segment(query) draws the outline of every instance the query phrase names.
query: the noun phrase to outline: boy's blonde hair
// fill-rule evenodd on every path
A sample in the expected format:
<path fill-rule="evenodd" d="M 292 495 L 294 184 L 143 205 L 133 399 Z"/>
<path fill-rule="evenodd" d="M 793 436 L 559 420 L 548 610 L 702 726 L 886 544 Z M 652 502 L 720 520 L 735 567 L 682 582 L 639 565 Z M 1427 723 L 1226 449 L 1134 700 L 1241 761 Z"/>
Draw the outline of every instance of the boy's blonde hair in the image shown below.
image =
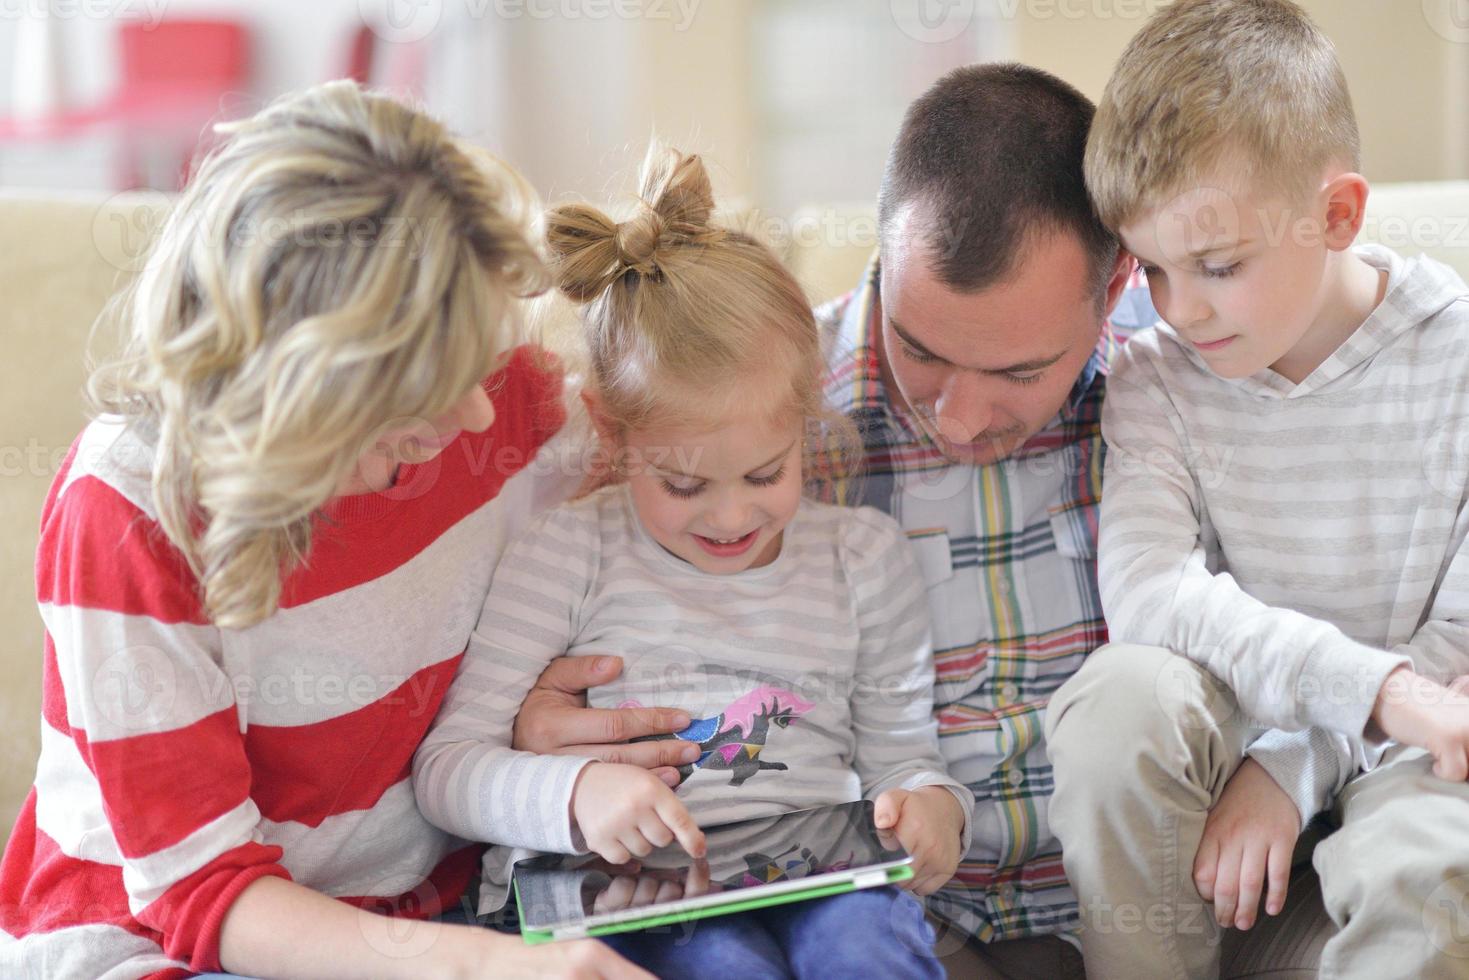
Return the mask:
<path fill-rule="evenodd" d="M 699 157 L 653 144 L 643 163 L 636 213 L 621 223 L 585 203 L 555 207 L 546 216 L 546 236 L 557 287 L 583 309 L 581 319 L 594 387 L 607 421 L 619 431 L 653 426 L 714 427 L 732 415 L 756 411 L 771 419 L 795 412 L 820 439 L 808 444 L 808 477 L 812 476 L 811 451 L 821 449 L 829 473 L 845 472 L 856 439 L 850 421 L 825 407 L 822 386 L 826 360 L 808 298 L 771 249 L 746 233 L 716 223 L 710 178 Z"/>
<path fill-rule="evenodd" d="M 1089 137 L 1084 164 L 1087 185 L 1102 222 L 1114 229 L 1180 194 L 1215 180 L 1300 201 L 1311 193 L 1326 166 L 1336 162 L 1355 171 L 1359 166 L 1360 144 L 1352 102 L 1333 44 L 1291 0 L 1181 0 L 1157 13 L 1128 44 L 1104 90 Z"/>
<path fill-rule="evenodd" d="M 282 98 L 251 118 L 218 127 L 226 138 L 203 162 L 179 199 L 120 313 L 127 336 L 121 356 L 94 372 L 87 387 L 94 412 L 122 415 L 153 445 L 152 486 L 159 522 L 200 579 L 206 612 L 220 627 L 245 628 L 277 609 L 282 577 L 306 557 L 315 515 L 354 471 L 360 456 L 389 422 L 439 417 L 475 387 L 519 335 L 508 297 L 543 290 L 546 272 L 530 241 L 524 183 L 497 160 L 451 137 L 441 123 L 398 102 L 341 80 Z"/>

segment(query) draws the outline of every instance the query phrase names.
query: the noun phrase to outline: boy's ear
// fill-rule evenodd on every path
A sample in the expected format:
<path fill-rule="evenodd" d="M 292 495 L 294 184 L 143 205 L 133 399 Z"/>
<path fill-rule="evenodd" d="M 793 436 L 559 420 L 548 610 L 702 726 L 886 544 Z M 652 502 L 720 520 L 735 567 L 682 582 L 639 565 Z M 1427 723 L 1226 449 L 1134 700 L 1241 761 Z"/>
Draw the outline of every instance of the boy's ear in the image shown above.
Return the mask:
<path fill-rule="evenodd" d="M 1109 318 L 1120 300 L 1137 265 L 1136 259 L 1123 247 L 1119 245 L 1118 254 L 1106 286 L 1103 316 Z"/>
<path fill-rule="evenodd" d="M 590 387 L 583 387 L 579 394 L 598 437 L 609 446 L 616 443 L 616 428 L 606 411 L 599 393 Z"/>
<path fill-rule="evenodd" d="M 1328 248 L 1334 251 L 1343 251 L 1352 245 L 1360 231 L 1365 219 L 1365 210 L 1369 189 L 1367 181 L 1361 174 L 1350 172 L 1339 175 L 1326 184 L 1323 192 L 1326 202 L 1326 211 L 1324 229 L 1324 241 Z"/>

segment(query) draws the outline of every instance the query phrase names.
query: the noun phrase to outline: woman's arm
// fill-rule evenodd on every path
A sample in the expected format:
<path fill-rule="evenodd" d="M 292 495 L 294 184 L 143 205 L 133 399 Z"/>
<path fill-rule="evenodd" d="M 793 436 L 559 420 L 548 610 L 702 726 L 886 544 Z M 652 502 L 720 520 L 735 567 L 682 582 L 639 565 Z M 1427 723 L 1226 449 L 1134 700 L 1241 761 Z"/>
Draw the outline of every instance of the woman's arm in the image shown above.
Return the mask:
<path fill-rule="evenodd" d="M 260 878 L 241 892 L 226 914 L 221 931 L 220 960 L 224 970 L 255 978 L 289 977 L 293 980 L 416 980 L 426 977 L 461 980 L 523 976 L 557 976 L 636 980 L 652 977 L 593 940 L 528 947 L 519 937 L 500 934 L 484 928 L 389 917 L 359 909 L 283 878 Z"/>

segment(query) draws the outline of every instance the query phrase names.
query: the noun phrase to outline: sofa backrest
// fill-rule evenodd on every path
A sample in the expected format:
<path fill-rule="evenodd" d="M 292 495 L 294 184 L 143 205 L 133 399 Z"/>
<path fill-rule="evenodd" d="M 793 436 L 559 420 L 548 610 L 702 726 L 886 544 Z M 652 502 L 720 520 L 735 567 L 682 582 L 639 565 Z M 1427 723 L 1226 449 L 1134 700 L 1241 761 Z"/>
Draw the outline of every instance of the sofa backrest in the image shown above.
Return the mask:
<path fill-rule="evenodd" d="M 92 324 L 106 303 L 138 271 L 146 248 L 167 209 L 162 195 L 62 196 L 0 192 L 0 254 L 8 259 L 0 271 L 0 334 L 7 346 L 0 360 L 0 520 L 12 530 L 0 536 L 0 745 L 0 847 L 4 842 L 32 783 L 39 747 L 42 629 L 34 599 L 33 563 L 40 510 L 54 473 L 85 421 L 80 394 L 85 376 L 83 357 Z M 1469 279 L 1469 182 L 1378 186 L 1371 195 L 1366 237 L 1410 253 L 1421 250 L 1451 264 Z M 855 286 L 871 253 L 875 226 L 869 207 L 808 208 L 790 236 L 787 260 L 814 300 L 819 300 Z M 109 338 L 99 335 L 92 351 L 105 355 Z"/>

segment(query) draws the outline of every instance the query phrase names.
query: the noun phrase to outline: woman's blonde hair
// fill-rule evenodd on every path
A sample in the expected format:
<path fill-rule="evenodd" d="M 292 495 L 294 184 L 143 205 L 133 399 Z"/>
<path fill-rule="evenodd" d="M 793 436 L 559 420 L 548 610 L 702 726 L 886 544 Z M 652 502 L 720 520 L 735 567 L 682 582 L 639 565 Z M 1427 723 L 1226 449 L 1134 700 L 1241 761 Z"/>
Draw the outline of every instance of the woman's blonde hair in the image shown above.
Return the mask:
<path fill-rule="evenodd" d="M 620 430 L 662 425 L 710 428 L 756 404 L 768 419 L 792 413 L 805 420 L 808 432 L 805 476 L 820 484 L 850 475 L 857 439 L 853 423 L 825 406 L 822 385 L 827 363 L 810 304 L 802 289 L 769 247 L 742 231 L 716 223 L 711 182 L 701 159 L 654 143 L 642 164 L 636 213 L 621 223 L 588 204 L 553 207 L 546 215 L 546 235 L 556 287 L 579 305 L 593 385 L 608 423 Z"/>
<path fill-rule="evenodd" d="M 474 388 L 518 337 L 510 296 L 543 290 L 546 276 L 524 221 L 531 204 L 522 181 L 492 157 L 452 137 L 441 123 L 392 99 L 339 80 L 281 99 L 249 119 L 216 127 L 226 138 L 205 158 L 175 207 L 120 312 L 127 337 L 121 356 L 94 372 L 87 387 L 93 410 L 127 419 L 153 446 L 152 490 L 160 524 L 200 579 L 206 613 L 221 627 L 242 628 L 266 619 L 278 606 L 282 580 L 309 552 L 314 515 L 337 493 L 377 434 L 392 421 L 437 418 Z"/>

